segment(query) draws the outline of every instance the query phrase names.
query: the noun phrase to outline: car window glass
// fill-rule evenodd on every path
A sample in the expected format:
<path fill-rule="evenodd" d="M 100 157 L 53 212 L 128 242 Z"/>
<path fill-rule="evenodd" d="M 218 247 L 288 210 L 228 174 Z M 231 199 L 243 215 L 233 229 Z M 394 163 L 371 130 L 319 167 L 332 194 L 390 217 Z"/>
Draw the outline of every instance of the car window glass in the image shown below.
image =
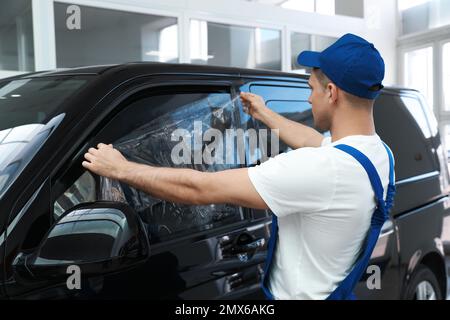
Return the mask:
<path fill-rule="evenodd" d="M 66 189 L 64 193 L 59 196 L 54 203 L 54 219 L 60 216 L 66 211 L 78 204 L 87 202 L 91 202 L 96 200 L 96 184 L 94 178 L 90 172 L 85 171 L 75 182 Z"/>
<path fill-rule="evenodd" d="M 266 101 L 266 105 L 271 109 L 281 115 L 291 120 L 307 125 L 311 127 L 314 125 L 312 116 L 311 105 L 306 101 L 288 101 L 276 100 Z M 279 147 L 280 153 L 285 152 L 293 150 L 288 146 L 281 140 L 279 142 Z"/>
<path fill-rule="evenodd" d="M 420 101 L 414 98 L 410 97 L 402 96 L 401 99 L 406 108 L 414 118 L 416 122 L 419 126 L 425 138 L 427 138 L 427 139 L 431 137 L 431 132 L 425 114 L 421 105 Z"/>
<path fill-rule="evenodd" d="M 100 131 L 99 136 L 104 137 L 129 160 L 148 165 L 192 169 L 211 172 L 240 167 L 245 163 L 245 156 L 240 164 L 236 156 L 236 140 L 230 143 L 226 136 L 226 129 L 236 129 L 235 109 L 234 102 L 228 92 L 215 92 L 211 93 L 178 93 L 145 95 L 131 101 Z M 89 173 L 85 173 L 59 197 L 55 203 L 55 215 L 59 215 L 78 203 L 92 201 L 93 199 L 126 202 L 139 214 L 147 227 L 151 242 L 157 242 L 175 237 L 211 229 L 244 220 L 243 208 L 224 204 L 217 204 L 201 206 L 190 206 L 163 201 L 117 181 L 98 176 L 98 190 L 95 190 L 95 181 Z M 212 128 L 223 135 L 223 150 L 210 146 L 217 140 L 215 135 L 206 137 Z M 180 163 L 178 158 L 173 156 L 177 146 L 187 147 L 190 143 L 191 153 L 180 152 L 184 161 Z M 209 153 L 209 161 L 204 160 Z"/>
<path fill-rule="evenodd" d="M 148 112 L 146 123 L 132 130 L 118 139 L 113 143 L 114 147 L 121 151 L 129 160 L 156 166 L 187 168 L 211 172 L 238 167 L 238 164 L 226 163 L 226 145 L 222 152 L 212 152 L 214 159 L 211 164 L 204 163 L 203 154 L 207 153 L 209 142 L 202 141 L 201 135 L 211 129 L 215 129 L 222 133 L 227 129 L 235 128 L 235 120 L 234 105 L 228 93 L 195 94 L 163 95 L 147 97 L 135 102 L 126 109 L 123 114 L 125 120 L 127 114 L 133 113 L 142 114 L 142 109 L 148 109 L 156 107 L 162 110 L 169 110 L 164 106 L 170 106 L 170 111 L 156 115 Z M 155 241 L 178 234 L 208 229 L 241 220 L 242 216 L 241 208 L 224 204 L 219 204 L 204 206 L 192 206 L 177 204 L 157 199 L 143 192 L 109 179 L 101 178 L 100 187 L 103 200 L 120 200 L 128 202 L 140 215 L 144 221 L 148 224 L 151 240 Z M 186 154 L 180 151 L 184 162 L 180 163 L 174 151 L 183 139 L 191 151 Z M 116 121 L 121 121 L 120 115 Z M 114 121 L 109 125 L 115 126 Z"/>
<path fill-rule="evenodd" d="M 301 123 L 308 126 L 313 127 L 314 123 L 311 108 L 308 100 L 310 89 L 301 87 L 297 87 L 266 85 L 250 85 L 250 91 L 263 97 L 266 104 L 270 109 L 291 120 Z M 261 139 L 256 148 L 249 149 L 248 160 L 249 164 L 256 164 L 264 161 L 271 157 L 275 156 L 280 153 L 288 152 L 292 149 L 279 139 L 276 133 L 272 135 L 272 131 L 263 123 L 247 116 L 244 125 L 248 128 L 254 128 L 261 135 L 265 136 L 265 132 L 267 132 L 267 140 Z"/>
<path fill-rule="evenodd" d="M 63 120 L 65 115 L 63 106 L 84 86 L 88 83 L 89 76 L 35 77 L 31 76 L 27 79 L 6 80 L 0 81 L 0 200 L 8 189 L 54 130 Z"/>
<path fill-rule="evenodd" d="M 383 94 L 375 101 L 374 112 L 375 123 L 377 132 L 383 141 L 387 143 L 392 150 L 396 161 L 396 181 L 435 171 L 436 167 L 432 150 L 433 149 L 432 142 L 426 138 L 429 134 L 429 129 L 427 129 L 427 123 L 419 106 L 415 103 L 409 104 L 412 99 L 405 99 L 397 95 Z M 404 104 L 408 101 L 408 105 Z"/>

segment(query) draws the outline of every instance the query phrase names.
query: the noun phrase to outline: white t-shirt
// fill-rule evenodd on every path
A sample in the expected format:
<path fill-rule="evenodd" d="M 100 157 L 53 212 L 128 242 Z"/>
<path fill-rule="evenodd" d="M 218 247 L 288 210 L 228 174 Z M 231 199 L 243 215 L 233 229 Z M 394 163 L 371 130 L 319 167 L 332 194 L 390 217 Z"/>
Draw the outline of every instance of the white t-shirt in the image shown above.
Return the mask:
<path fill-rule="evenodd" d="M 275 299 L 326 299 L 347 275 L 355 262 L 370 225 L 371 218 L 376 206 L 375 195 L 366 172 L 359 162 L 347 153 L 333 147 L 338 144 L 347 144 L 359 150 L 371 160 L 380 176 L 385 192 L 385 198 L 389 177 L 389 157 L 379 135 L 372 136 L 348 136 L 331 144 L 331 137 L 324 139 L 320 148 L 302 148 L 278 155 L 262 164 L 248 170 L 249 177 L 257 191 L 278 219 L 279 235 L 271 268 L 269 288 Z"/>

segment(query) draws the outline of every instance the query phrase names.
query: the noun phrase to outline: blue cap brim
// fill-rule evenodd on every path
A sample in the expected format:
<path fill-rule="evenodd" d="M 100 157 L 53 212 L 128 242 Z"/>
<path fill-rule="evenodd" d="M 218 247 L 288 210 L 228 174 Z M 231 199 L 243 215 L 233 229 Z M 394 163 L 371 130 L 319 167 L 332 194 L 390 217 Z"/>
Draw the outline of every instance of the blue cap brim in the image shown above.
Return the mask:
<path fill-rule="evenodd" d="M 298 64 L 304 66 L 316 68 L 321 68 L 320 62 L 319 59 L 320 54 L 319 52 L 309 51 L 304 51 L 299 54 L 299 55 L 297 59 Z"/>

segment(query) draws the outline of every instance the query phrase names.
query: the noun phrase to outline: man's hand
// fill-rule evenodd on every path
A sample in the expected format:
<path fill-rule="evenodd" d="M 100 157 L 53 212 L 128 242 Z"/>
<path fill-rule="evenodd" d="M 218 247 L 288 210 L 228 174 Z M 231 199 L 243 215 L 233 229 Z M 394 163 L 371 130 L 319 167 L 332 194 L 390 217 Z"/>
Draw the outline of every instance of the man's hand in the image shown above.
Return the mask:
<path fill-rule="evenodd" d="M 114 179 L 119 179 L 121 175 L 121 172 L 123 172 L 129 162 L 118 150 L 114 149 L 111 144 L 108 145 L 101 143 L 95 148 L 90 148 L 84 156 L 86 160 L 81 163 L 83 167 L 98 175 Z"/>
<path fill-rule="evenodd" d="M 269 115 L 272 111 L 266 106 L 264 101 L 262 97 L 251 93 L 241 92 L 240 96 L 243 106 L 244 112 L 248 114 L 255 119 L 264 122 L 268 119 Z"/>

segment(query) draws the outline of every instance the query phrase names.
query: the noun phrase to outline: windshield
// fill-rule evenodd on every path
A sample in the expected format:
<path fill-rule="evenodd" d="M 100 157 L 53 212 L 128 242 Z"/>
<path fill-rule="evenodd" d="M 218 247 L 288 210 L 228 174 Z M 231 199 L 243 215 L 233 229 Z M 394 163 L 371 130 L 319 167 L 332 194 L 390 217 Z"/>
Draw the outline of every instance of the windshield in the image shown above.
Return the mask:
<path fill-rule="evenodd" d="M 14 180 L 39 149 L 54 129 L 63 120 L 64 114 L 58 114 L 57 109 L 88 80 L 69 77 L 67 78 L 44 78 L 24 79 L 0 82 L 0 200 Z"/>

